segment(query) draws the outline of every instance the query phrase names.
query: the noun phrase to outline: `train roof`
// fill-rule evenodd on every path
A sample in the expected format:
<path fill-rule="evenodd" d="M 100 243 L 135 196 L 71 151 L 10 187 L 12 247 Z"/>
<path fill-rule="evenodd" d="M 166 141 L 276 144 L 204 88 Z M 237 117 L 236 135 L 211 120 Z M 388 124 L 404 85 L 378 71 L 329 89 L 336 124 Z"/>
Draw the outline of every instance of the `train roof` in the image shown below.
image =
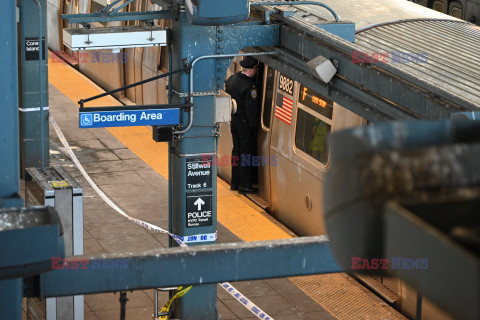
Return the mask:
<path fill-rule="evenodd" d="M 480 106 L 480 46 L 480 27 L 465 21 L 438 12 L 405 0 L 357 0 L 353 1 L 341 0 L 322 0 L 321 2 L 331 7 L 339 16 L 341 20 L 349 20 L 356 24 L 356 35 L 355 44 L 339 41 L 339 48 L 349 55 L 355 50 L 370 54 L 377 53 L 389 53 L 391 58 L 385 63 L 375 63 L 375 67 L 382 69 L 395 76 L 410 82 L 421 90 L 426 90 L 451 102 L 451 108 L 460 111 L 464 108 L 477 111 Z M 320 6 L 310 5 L 294 5 L 296 13 L 283 21 L 291 21 L 293 26 L 300 25 L 308 32 L 309 30 L 318 35 L 317 24 L 325 20 L 334 20 L 330 12 Z M 412 53 L 414 58 L 421 54 L 424 60 L 398 64 L 398 60 L 392 59 L 392 52 Z"/>
<path fill-rule="evenodd" d="M 445 14 L 429 9 L 425 7 L 406 0 L 356 0 L 352 1 L 338 0 L 321 0 L 320 2 L 327 5 L 335 11 L 341 20 L 348 20 L 356 23 L 356 31 L 374 25 L 401 20 L 420 19 L 436 19 L 462 21 L 461 20 Z M 326 10 L 319 6 L 305 5 L 296 7 L 305 9 L 312 14 L 310 19 L 321 18 L 327 20 L 332 20 L 331 14 Z M 308 18 L 306 15 L 302 18 Z"/>
<path fill-rule="evenodd" d="M 360 51 L 369 53 L 378 52 L 390 53 L 390 59 L 388 63 L 417 78 L 436 86 L 480 107 L 480 55 L 480 27 L 465 22 L 438 20 L 426 20 L 424 21 L 410 21 L 384 25 L 357 32 L 356 37 L 356 45 Z M 394 51 L 398 52 L 422 54 L 428 59 L 422 62 L 398 63 L 399 59 L 391 59 Z"/>

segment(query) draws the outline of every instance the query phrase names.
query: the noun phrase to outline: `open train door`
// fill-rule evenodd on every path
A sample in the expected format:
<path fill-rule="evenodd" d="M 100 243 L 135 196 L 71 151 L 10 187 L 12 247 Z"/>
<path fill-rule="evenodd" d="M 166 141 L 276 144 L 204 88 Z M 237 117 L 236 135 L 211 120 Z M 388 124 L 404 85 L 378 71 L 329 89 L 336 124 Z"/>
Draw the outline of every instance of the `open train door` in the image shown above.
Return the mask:
<path fill-rule="evenodd" d="M 259 196 L 262 199 L 251 199 L 253 200 L 263 207 L 267 207 L 270 202 L 270 193 L 271 181 L 270 166 L 273 165 L 270 153 L 271 135 L 270 131 L 274 91 L 275 87 L 275 70 L 265 65 L 260 64 L 258 78 L 258 86 L 262 88 L 261 125 L 258 134 L 257 146 L 258 154 L 262 159 L 261 164 L 258 168 L 258 174 Z"/>
<path fill-rule="evenodd" d="M 271 134 L 270 132 L 273 97 L 275 85 L 275 70 L 261 64 L 260 63 L 257 78 L 257 86 L 258 90 L 262 95 L 260 114 L 261 118 L 261 126 L 258 133 L 257 146 L 257 154 L 261 157 L 260 164 L 257 168 L 258 170 L 258 177 L 259 195 L 254 195 L 250 194 L 246 196 L 265 209 L 270 203 L 270 195 L 271 179 L 270 168 L 271 164 L 270 149 Z M 220 129 L 220 140 L 218 150 L 218 158 L 221 162 L 217 168 L 217 172 L 220 177 L 228 182 L 231 182 L 231 168 L 230 161 L 226 162 L 222 159 L 230 159 L 232 148 L 232 139 L 230 129 L 230 123 L 222 123 Z M 233 60 L 227 72 L 226 78 L 241 70 L 239 63 L 243 57 L 236 57 Z"/>

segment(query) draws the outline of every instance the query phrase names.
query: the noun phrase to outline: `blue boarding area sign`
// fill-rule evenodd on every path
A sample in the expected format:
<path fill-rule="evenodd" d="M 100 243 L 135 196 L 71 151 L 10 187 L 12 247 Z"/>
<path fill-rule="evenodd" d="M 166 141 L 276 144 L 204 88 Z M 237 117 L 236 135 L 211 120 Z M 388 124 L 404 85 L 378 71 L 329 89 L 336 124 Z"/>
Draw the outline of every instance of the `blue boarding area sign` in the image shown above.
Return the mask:
<path fill-rule="evenodd" d="M 169 109 L 155 109 L 133 110 L 98 111 L 82 112 L 79 113 L 79 128 L 86 128 L 118 127 L 136 126 L 159 125 L 163 126 L 172 125 L 178 125 L 180 122 L 180 108 L 171 108 Z"/>

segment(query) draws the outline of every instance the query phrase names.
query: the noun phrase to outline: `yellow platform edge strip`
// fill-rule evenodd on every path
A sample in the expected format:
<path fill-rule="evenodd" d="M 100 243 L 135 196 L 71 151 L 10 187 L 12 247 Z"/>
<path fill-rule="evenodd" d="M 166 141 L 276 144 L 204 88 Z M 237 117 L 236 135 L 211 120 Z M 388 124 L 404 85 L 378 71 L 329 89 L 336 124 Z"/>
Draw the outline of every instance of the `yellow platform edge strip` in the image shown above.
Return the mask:
<path fill-rule="evenodd" d="M 386 309 L 381 307 L 378 302 L 367 295 L 357 286 L 349 282 L 343 274 L 331 274 L 288 278 L 297 286 L 333 316 L 340 320 L 365 319 L 400 319 Z M 262 214 L 262 210 L 251 203 L 248 199 L 229 190 L 228 184 L 217 178 L 217 220 L 244 242 L 292 238 L 290 235 L 270 221 Z M 121 127 L 105 129 L 142 160 L 163 177 L 168 180 L 168 144 L 153 141 L 151 131 L 146 127 Z M 49 82 L 68 98 L 76 103 L 80 100 L 106 92 L 75 69 L 64 63 L 52 63 L 50 59 L 48 67 Z M 88 103 L 84 107 L 107 106 L 118 106 L 122 104 L 112 97 L 108 96 Z M 339 295 L 343 299 L 331 299 L 332 291 L 339 291 L 339 286 L 341 287 L 340 291 L 349 295 Z M 85 130 L 105 130 L 99 128 Z M 373 312 L 376 318 L 371 318 Z"/>

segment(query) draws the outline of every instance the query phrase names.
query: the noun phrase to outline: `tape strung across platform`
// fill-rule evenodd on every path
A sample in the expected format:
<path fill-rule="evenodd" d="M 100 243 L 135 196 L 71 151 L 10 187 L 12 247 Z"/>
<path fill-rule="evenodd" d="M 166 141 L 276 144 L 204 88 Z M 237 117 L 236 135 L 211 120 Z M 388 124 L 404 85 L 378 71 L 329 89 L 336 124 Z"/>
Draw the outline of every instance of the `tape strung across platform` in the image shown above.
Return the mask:
<path fill-rule="evenodd" d="M 181 297 L 187 293 L 192 287 L 193 286 L 190 286 L 185 288 L 181 286 L 178 289 L 176 294 L 162 307 L 160 312 L 162 315 L 154 319 L 157 320 L 167 320 L 170 308 L 173 303 L 174 300 Z"/>
<path fill-rule="evenodd" d="M 51 112 L 49 115 L 50 121 L 56 133 L 62 144 L 67 151 L 71 159 L 84 177 L 90 185 L 105 202 L 114 210 L 129 220 L 149 230 L 157 231 L 169 235 L 182 247 L 187 247 L 186 243 L 193 242 L 215 241 L 217 238 L 217 233 L 204 235 L 198 235 L 181 237 L 153 224 L 131 217 L 114 203 L 96 184 L 91 178 L 79 161 L 52 115 Z M 264 320 L 274 320 L 254 304 L 231 285 L 225 282 L 220 284 L 223 289 L 224 289 L 258 318 Z M 198 237 L 201 239 L 208 239 L 206 240 L 199 240 L 193 237 Z M 186 293 L 191 286 L 182 294 L 182 295 Z"/>

